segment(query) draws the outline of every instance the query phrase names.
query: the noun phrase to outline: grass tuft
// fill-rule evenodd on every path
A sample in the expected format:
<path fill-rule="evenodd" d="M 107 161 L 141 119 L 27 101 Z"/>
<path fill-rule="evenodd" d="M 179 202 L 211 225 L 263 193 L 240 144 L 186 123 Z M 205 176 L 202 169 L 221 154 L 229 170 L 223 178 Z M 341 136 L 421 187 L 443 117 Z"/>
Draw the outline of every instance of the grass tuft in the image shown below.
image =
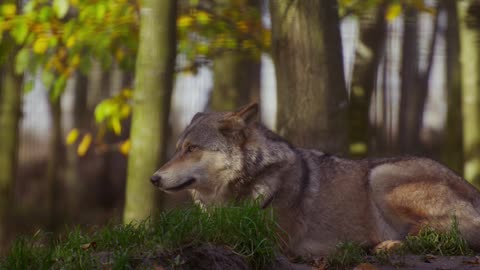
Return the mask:
<path fill-rule="evenodd" d="M 113 222 L 102 228 L 97 228 L 88 233 L 78 227 L 74 228 L 54 241 L 44 241 L 49 238 L 47 234 L 38 233 L 33 238 L 21 237 L 15 242 L 7 256 L 0 260 L 0 269 L 101 269 L 105 268 L 114 269 L 132 269 L 139 260 L 148 258 L 167 250 L 176 250 L 188 246 L 197 246 L 208 243 L 227 247 L 243 257 L 253 268 L 261 268 L 271 262 L 277 249 L 277 227 L 271 210 L 262 210 L 258 202 L 244 202 L 236 205 L 218 206 L 210 208 L 205 211 L 196 206 L 188 206 L 184 208 L 166 211 L 157 216 L 138 223 L 124 225 Z"/>
<path fill-rule="evenodd" d="M 328 269 L 348 269 L 355 265 L 356 265 L 364 261 L 367 254 L 365 250 L 358 244 L 354 242 L 345 242 L 337 245 L 336 250 L 331 254 L 327 258 L 327 263 Z"/>
<path fill-rule="evenodd" d="M 469 247 L 467 241 L 462 236 L 459 230 L 457 218 L 453 217 L 451 226 L 447 232 L 439 232 L 427 226 L 421 229 L 418 235 L 413 235 L 407 236 L 404 244 L 404 248 L 411 253 L 419 255 L 425 254 L 440 255 L 445 256 L 472 255 L 475 253 Z"/>

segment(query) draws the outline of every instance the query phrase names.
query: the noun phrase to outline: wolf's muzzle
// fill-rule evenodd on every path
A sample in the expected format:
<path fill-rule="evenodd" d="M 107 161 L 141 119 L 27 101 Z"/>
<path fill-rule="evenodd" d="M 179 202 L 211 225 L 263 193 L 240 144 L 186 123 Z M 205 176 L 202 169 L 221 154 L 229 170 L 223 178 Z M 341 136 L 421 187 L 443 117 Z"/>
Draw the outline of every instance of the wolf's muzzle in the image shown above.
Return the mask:
<path fill-rule="evenodd" d="M 156 175 L 154 174 L 150 179 L 151 183 L 156 186 L 158 187 L 161 180 L 162 179 L 161 176 Z"/>

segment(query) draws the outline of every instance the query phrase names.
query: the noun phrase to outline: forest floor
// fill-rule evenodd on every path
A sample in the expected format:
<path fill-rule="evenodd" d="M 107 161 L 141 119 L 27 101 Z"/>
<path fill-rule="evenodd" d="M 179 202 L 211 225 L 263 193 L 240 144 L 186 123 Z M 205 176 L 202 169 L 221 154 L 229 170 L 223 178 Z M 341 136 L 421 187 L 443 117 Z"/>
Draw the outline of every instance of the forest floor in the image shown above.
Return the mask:
<path fill-rule="evenodd" d="M 0 257 L 0 269 L 152 269 L 156 270 L 177 269 L 228 269 L 307 270 L 344 269 L 367 270 L 419 269 L 432 270 L 461 270 L 480 269 L 480 254 L 470 250 L 465 240 L 461 237 L 456 220 L 452 218 L 452 225 L 450 231 L 439 233 L 425 227 L 418 235 L 407 237 L 403 244 L 389 250 L 375 253 L 364 249 L 355 243 L 348 242 L 339 244 L 334 252 L 322 260 L 310 262 L 298 258 L 288 259 L 279 253 L 278 240 L 276 232 L 278 228 L 271 210 L 262 210 L 256 202 L 245 202 L 244 204 L 210 208 L 206 212 L 198 207 L 192 206 L 166 211 L 141 223 L 124 225 L 113 222 L 105 227 L 74 228 L 58 236 L 40 231 L 31 236 L 17 238 L 5 257 Z"/>

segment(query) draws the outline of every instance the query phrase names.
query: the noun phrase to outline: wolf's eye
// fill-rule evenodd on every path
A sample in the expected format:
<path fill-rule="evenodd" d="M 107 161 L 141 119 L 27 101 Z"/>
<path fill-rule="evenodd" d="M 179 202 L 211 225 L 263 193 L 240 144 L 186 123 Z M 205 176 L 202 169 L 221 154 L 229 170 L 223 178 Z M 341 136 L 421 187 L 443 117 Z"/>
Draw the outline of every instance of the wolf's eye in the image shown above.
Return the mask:
<path fill-rule="evenodd" d="M 198 147 L 194 145 L 189 145 L 186 150 L 185 152 L 188 153 L 190 153 L 198 149 Z"/>

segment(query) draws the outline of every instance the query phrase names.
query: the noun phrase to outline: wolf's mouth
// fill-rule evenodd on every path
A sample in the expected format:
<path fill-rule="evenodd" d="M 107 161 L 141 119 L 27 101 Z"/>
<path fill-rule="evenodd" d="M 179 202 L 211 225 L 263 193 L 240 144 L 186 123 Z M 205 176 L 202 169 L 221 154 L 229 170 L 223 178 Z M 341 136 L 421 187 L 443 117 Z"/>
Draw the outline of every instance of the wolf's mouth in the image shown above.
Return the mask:
<path fill-rule="evenodd" d="M 168 188 L 165 188 L 166 191 L 178 191 L 183 189 L 189 186 L 195 182 L 196 181 L 195 178 L 190 178 L 185 182 L 177 186 L 172 187 Z"/>

